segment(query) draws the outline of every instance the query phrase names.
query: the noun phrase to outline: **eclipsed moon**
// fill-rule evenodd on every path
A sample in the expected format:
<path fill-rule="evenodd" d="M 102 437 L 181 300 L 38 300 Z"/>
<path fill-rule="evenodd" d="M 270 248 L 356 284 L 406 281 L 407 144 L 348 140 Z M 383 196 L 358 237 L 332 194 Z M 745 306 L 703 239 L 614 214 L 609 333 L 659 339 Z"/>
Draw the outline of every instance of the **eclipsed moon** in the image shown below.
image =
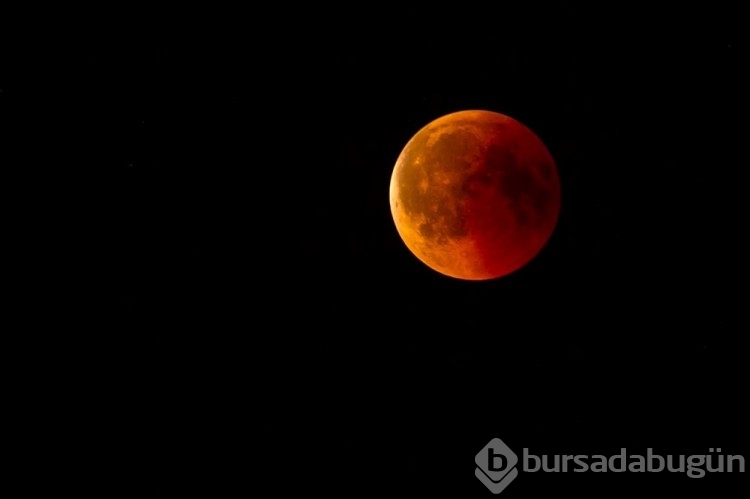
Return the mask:
<path fill-rule="evenodd" d="M 557 223 L 561 203 L 560 182 L 555 162 L 543 142 L 526 126 L 503 114 L 481 110 L 469 110 L 448 114 L 433 121 L 417 132 L 408 142 L 397 159 L 390 182 L 390 207 L 397 230 L 409 250 L 427 266 L 445 275 L 466 280 L 487 280 L 507 275 L 528 264 L 548 242 Z"/>

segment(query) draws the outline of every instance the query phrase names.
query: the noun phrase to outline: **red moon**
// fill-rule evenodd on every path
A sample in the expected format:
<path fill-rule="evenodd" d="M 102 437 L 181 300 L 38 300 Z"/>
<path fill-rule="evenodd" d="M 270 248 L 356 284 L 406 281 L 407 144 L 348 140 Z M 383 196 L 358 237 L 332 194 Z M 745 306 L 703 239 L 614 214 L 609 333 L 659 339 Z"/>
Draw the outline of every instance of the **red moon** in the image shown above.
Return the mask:
<path fill-rule="evenodd" d="M 503 114 L 482 110 L 467 110 L 446 115 L 429 123 L 411 138 L 397 159 L 390 182 L 390 208 L 397 230 L 409 250 L 427 266 L 447 276 L 467 280 L 487 280 L 507 275 L 527 265 L 548 242 L 557 223 L 561 203 L 560 182 L 555 162 L 543 142 L 526 126 Z"/>

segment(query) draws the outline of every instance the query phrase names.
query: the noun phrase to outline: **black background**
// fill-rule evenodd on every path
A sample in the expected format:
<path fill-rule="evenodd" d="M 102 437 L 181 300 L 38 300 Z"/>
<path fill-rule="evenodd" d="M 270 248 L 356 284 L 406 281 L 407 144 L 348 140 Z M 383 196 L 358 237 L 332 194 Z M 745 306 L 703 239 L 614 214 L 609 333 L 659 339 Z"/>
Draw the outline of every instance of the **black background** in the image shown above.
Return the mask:
<path fill-rule="evenodd" d="M 69 199 L 78 216 L 60 219 L 62 238 L 89 272 L 76 274 L 88 301 L 80 307 L 105 337 L 82 348 L 99 366 L 117 413 L 132 423 L 115 440 L 126 447 L 129 436 L 169 456 L 163 435 L 171 435 L 189 456 L 205 445 L 233 464 L 226 471 L 253 478 L 251 442 L 270 439 L 283 457 L 266 459 L 300 471 L 280 478 L 281 489 L 332 494 L 374 490 L 401 495 L 489 496 L 474 475 L 473 456 L 495 436 L 520 454 L 615 454 L 624 446 L 630 453 L 701 454 L 720 446 L 725 454 L 747 454 L 745 271 L 746 80 L 742 62 L 748 53 L 727 11 L 708 27 L 676 20 L 615 26 L 618 14 L 601 15 L 593 24 L 560 20 L 555 31 L 538 23 L 512 34 L 513 21 L 478 12 L 434 23 L 413 18 L 337 12 L 347 20 L 334 23 L 329 14 L 311 10 L 290 23 L 256 17 L 248 26 L 226 20 L 193 24 L 173 32 L 154 27 L 121 31 L 102 42 L 49 47 L 44 61 L 55 84 L 29 79 L 0 93 L 7 104 L 16 93 L 48 114 L 61 164 L 77 184 Z M 414 258 L 400 240 L 389 213 L 388 186 L 395 159 L 411 136 L 434 118 L 463 109 L 487 109 L 510 115 L 533 129 L 555 157 L 562 183 L 562 214 L 550 244 L 526 268 L 498 281 L 465 282 L 438 275 Z M 679 472 L 654 475 L 522 474 L 505 495 L 572 489 L 580 496 L 651 490 L 699 496 L 747 490 L 746 476 L 716 475 L 694 480 Z M 157 459 L 132 474 L 160 473 Z"/>

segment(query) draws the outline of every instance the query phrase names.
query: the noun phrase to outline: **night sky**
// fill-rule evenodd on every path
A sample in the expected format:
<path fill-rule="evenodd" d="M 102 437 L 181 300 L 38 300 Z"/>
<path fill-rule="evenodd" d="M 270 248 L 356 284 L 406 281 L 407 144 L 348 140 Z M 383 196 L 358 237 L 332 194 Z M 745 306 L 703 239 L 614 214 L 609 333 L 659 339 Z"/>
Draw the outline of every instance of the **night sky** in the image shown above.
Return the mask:
<path fill-rule="evenodd" d="M 490 497 L 474 475 L 474 455 L 495 436 L 518 453 L 613 455 L 623 446 L 631 453 L 706 454 L 709 447 L 721 447 L 724 454 L 748 454 L 747 369 L 746 112 L 745 46 L 727 23 L 717 29 L 614 33 L 604 26 L 589 35 L 505 36 L 488 26 L 409 30 L 405 20 L 373 30 L 358 23 L 266 39 L 220 26 L 141 41 L 121 39 L 109 46 L 84 46 L 67 59 L 53 53 L 65 77 L 45 94 L 56 113 L 51 124 L 71 133 L 63 152 L 69 160 L 92 168 L 79 186 L 89 197 L 70 241 L 86 241 L 83 258 L 93 271 L 89 288 L 105 317 L 100 332 L 115 340 L 114 385 L 139 428 L 193 428 L 185 451 L 219 441 L 218 448 L 263 437 L 278 438 L 289 460 L 304 459 L 304 469 L 279 490 L 351 494 L 366 490 L 412 496 Z M 562 215 L 548 246 L 525 268 L 496 281 L 466 282 L 439 275 L 417 260 L 400 240 L 389 211 L 388 192 L 391 171 L 403 146 L 422 126 L 446 113 L 481 108 L 509 115 L 527 125 L 544 141 L 557 163 L 562 184 Z M 684 473 L 632 474 L 521 474 L 504 495 L 517 498 L 554 490 L 593 498 L 616 491 L 727 496 L 748 486 L 747 474 L 688 479 Z"/>

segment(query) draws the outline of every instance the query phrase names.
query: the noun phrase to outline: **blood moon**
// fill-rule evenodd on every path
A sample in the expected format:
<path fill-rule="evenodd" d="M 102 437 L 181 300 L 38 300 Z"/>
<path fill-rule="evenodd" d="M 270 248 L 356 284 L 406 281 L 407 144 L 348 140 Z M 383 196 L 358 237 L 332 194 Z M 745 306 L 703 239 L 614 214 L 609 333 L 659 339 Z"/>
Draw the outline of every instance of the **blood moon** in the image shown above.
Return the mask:
<path fill-rule="evenodd" d="M 561 199 L 559 175 L 553 158 L 541 140 L 526 126 L 503 114 L 482 110 L 467 110 L 446 115 L 433 121 L 417 132 L 408 142 L 397 159 L 390 182 L 390 207 L 397 230 L 409 250 L 427 266 L 445 275 L 464 280 L 484 280 L 497 278 L 516 271 L 532 260 L 549 241 L 559 217 Z"/>

